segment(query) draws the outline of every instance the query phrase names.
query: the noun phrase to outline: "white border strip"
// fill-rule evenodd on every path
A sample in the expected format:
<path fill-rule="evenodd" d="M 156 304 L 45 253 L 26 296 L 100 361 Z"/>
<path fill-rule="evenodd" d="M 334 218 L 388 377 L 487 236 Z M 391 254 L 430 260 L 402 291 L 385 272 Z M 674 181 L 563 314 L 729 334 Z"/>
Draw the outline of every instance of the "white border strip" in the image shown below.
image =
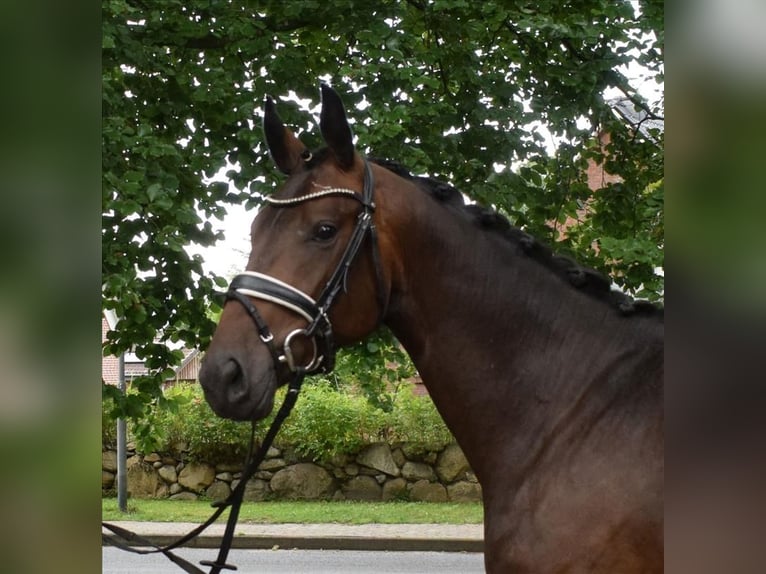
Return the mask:
<path fill-rule="evenodd" d="M 253 290 L 240 288 L 236 290 L 238 293 L 259 299 L 268 301 L 279 305 L 293 311 L 306 319 L 310 324 L 313 320 L 313 318 L 304 309 L 273 296 L 257 291 L 253 291 Z"/>
<path fill-rule="evenodd" d="M 270 295 L 258 291 L 245 288 L 238 288 L 236 291 L 242 294 L 274 303 L 291 310 L 305 318 L 310 323 L 315 319 L 303 309 L 286 301 Z M 290 291 L 299 297 L 307 301 L 316 307 L 316 301 L 311 297 L 302 291 L 286 283 L 267 275 L 261 273 L 250 271 L 243 271 L 241 274 L 263 279 Z"/>

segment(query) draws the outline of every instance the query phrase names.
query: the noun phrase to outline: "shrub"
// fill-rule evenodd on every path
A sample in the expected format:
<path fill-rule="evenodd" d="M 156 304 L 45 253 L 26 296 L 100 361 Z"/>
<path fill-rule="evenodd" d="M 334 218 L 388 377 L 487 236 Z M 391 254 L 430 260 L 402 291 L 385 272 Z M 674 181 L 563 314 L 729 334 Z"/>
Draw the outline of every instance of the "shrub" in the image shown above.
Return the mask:
<path fill-rule="evenodd" d="M 440 450 L 454 440 L 429 397 L 415 396 L 409 385 L 403 385 L 393 396 L 391 412 L 386 412 L 375 406 L 365 397 L 348 389 L 337 390 L 327 381 L 319 379 L 306 381 L 293 413 L 285 422 L 277 438 L 278 446 L 294 448 L 299 454 L 317 461 L 327 461 L 339 455 L 352 455 L 368 444 L 386 438 L 392 441 L 409 442 L 425 451 Z M 128 425 L 133 439 L 146 433 L 153 433 L 152 439 L 136 440 L 137 450 L 145 455 L 152 451 L 171 452 L 182 442 L 189 459 L 210 462 L 231 462 L 243 460 L 249 447 L 251 424 L 219 418 L 206 403 L 199 385 L 176 385 L 166 391 L 150 414 L 139 423 Z M 103 405 L 103 421 L 102 436 L 105 446 L 114 442 L 113 431 L 114 425 L 109 416 L 110 399 L 105 399 Z M 274 413 L 257 424 L 256 438 L 263 437 L 284 397 L 285 389 L 277 391 Z"/>
<path fill-rule="evenodd" d="M 115 448 L 117 431 L 116 426 L 116 419 L 112 417 L 113 405 L 113 401 L 110 397 L 105 397 L 102 402 L 102 426 L 101 430 L 102 436 L 102 448 Z"/>
<path fill-rule="evenodd" d="M 388 417 L 388 424 L 387 435 L 389 440 L 407 442 L 411 443 L 425 451 L 438 451 L 454 441 L 454 437 L 446 426 L 430 397 L 415 395 L 411 386 L 402 386 L 397 391 L 394 398 L 393 408 Z"/>
<path fill-rule="evenodd" d="M 415 368 L 410 359 L 389 329 L 382 327 L 365 340 L 347 348 L 341 349 L 338 354 L 335 370 L 327 377 L 335 387 L 361 392 L 373 406 L 387 412 L 392 411 L 395 391 L 402 382 L 415 374 Z"/>
<path fill-rule="evenodd" d="M 172 450 L 176 444 L 185 443 L 187 453 L 190 460 L 226 462 L 243 460 L 249 447 L 251 432 L 251 424 L 220 418 L 214 413 L 205 400 L 200 387 L 196 385 L 178 385 L 165 392 L 178 405 L 177 412 L 165 411 L 158 425 L 164 429 L 166 434 L 164 450 Z"/>
<path fill-rule="evenodd" d="M 279 438 L 279 443 L 292 446 L 298 453 L 319 461 L 326 461 L 338 455 L 355 453 L 368 443 L 379 439 L 385 422 L 384 412 L 373 406 L 363 397 L 336 390 L 325 382 L 305 385 L 294 412 L 286 421 Z"/>

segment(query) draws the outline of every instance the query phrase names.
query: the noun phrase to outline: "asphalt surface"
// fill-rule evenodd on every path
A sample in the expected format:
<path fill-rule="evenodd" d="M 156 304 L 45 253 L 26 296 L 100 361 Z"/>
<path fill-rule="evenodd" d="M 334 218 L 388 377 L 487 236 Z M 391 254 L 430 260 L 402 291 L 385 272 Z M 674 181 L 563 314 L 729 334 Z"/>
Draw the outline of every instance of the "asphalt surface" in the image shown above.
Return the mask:
<path fill-rule="evenodd" d="M 270 550 L 233 549 L 228 557 L 227 562 L 237 567 L 237 572 L 265 574 L 480 574 L 485 573 L 483 555 L 479 553 L 431 552 L 354 551 L 350 550 Z M 179 567 L 162 555 L 136 555 L 111 547 L 102 547 L 102 574 L 179 574 Z M 207 573 L 210 567 L 200 565 L 201 561 L 214 559 L 218 550 L 197 548 L 183 548 L 177 550 L 177 554 Z"/>
<path fill-rule="evenodd" d="M 483 526 L 479 524 L 462 525 L 440 524 L 377 524 L 357 525 L 335 524 L 237 524 L 232 547 L 245 549 L 362 550 L 388 551 L 455 552 L 483 552 Z M 169 544 L 196 527 L 195 523 L 112 521 L 110 523 L 133 532 L 156 545 Z M 186 546 L 194 548 L 218 548 L 225 528 L 225 523 L 215 523 Z M 112 533 L 102 529 L 107 538 Z"/>

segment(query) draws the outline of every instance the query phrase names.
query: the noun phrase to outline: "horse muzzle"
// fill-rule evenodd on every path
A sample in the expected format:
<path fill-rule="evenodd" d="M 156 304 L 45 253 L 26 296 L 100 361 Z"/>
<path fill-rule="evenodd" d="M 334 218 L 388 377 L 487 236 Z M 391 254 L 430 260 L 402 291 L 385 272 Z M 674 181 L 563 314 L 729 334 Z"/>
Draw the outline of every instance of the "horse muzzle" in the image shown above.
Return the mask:
<path fill-rule="evenodd" d="M 200 370 L 199 378 L 206 400 L 214 412 L 219 416 L 235 420 L 258 420 L 268 415 L 273 407 L 274 393 L 276 386 L 276 378 L 272 369 L 265 370 L 256 381 L 253 374 L 253 369 L 237 360 L 234 356 L 222 355 L 214 353 L 207 353 Z"/>

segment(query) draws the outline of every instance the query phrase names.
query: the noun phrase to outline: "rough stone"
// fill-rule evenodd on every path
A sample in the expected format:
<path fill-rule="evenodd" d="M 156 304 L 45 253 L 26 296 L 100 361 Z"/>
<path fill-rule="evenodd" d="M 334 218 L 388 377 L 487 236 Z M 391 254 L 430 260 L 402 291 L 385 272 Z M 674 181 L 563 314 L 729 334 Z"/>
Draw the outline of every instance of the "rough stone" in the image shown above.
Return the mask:
<path fill-rule="evenodd" d="M 415 461 L 422 461 L 423 457 L 426 453 L 422 447 L 414 443 L 403 443 L 401 447 L 403 454 L 408 460 Z"/>
<path fill-rule="evenodd" d="M 278 498 L 297 499 L 319 499 L 328 497 L 333 491 L 333 478 L 324 468 L 312 463 L 299 463 L 282 469 L 275 473 L 270 482 L 271 489 Z"/>
<path fill-rule="evenodd" d="M 102 451 L 102 469 L 109 472 L 116 473 L 117 469 L 117 455 L 115 451 Z"/>
<path fill-rule="evenodd" d="M 265 460 L 258 466 L 259 470 L 264 471 L 275 471 L 284 468 L 286 464 L 285 460 L 280 458 L 274 458 Z"/>
<path fill-rule="evenodd" d="M 270 446 L 266 454 L 266 458 L 276 458 L 280 456 L 281 454 L 281 450 L 273 446 Z"/>
<path fill-rule="evenodd" d="M 174 466 L 170 465 L 163 465 L 158 470 L 159 476 L 166 482 L 171 484 L 177 482 L 178 478 L 178 474 Z"/>
<path fill-rule="evenodd" d="M 392 457 L 390 447 L 384 443 L 376 443 L 367 447 L 360 452 L 356 459 L 357 463 L 387 474 L 394 477 L 399 476 L 400 472 Z"/>
<path fill-rule="evenodd" d="M 332 456 L 328 461 L 328 465 L 331 467 L 343 467 L 350 462 L 349 456 L 345 454 L 340 453 Z"/>
<path fill-rule="evenodd" d="M 221 481 L 216 481 L 211 485 L 209 486 L 205 492 L 206 496 L 212 500 L 217 501 L 223 500 L 227 498 L 231 493 L 231 489 L 228 483 Z"/>
<path fill-rule="evenodd" d="M 481 487 L 478 483 L 462 481 L 446 486 L 448 497 L 451 502 L 480 502 L 482 499 L 482 491 Z"/>
<path fill-rule="evenodd" d="M 228 472 L 232 473 L 236 473 L 242 470 L 242 463 L 219 463 L 221 464 L 216 464 L 215 469 L 216 473 Z"/>
<path fill-rule="evenodd" d="M 370 445 L 356 457 L 337 457 L 336 465 L 304 462 L 284 467 L 295 453 L 289 448 L 271 450 L 269 459 L 260 467 L 274 470 L 259 470 L 246 489 L 245 500 L 255 501 L 274 499 L 306 499 L 399 500 L 473 502 L 482 501 L 482 489 L 458 445 L 449 445 L 439 454 L 423 450 L 416 445 L 400 442 L 392 445 L 381 443 Z M 226 487 L 235 489 L 242 463 L 221 463 L 214 466 L 151 453 L 147 456 L 135 455 L 127 457 L 129 495 L 138 498 L 175 496 L 191 490 L 183 498 L 194 498 L 203 493 L 214 501 L 228 497 Z M 117 457 L 114 450 L 102 451 L 102 489 L 115 488 Z M 435 459 L 435 464 L 429 465 L 425 461 Z"/>
<path fill-rule="evenodd" d="M 435 468 L 437 474 L 442 482 L 449 483 L 453 482 L 463 474 L 470 469 L 469 465 L 460 447 L 455 443 L 449 445 L 439 454 Z"/>
<path fill-rule="evenodd" d="M 346 500 L 381 501 L 382 497 L 382 488 L 373 477 L 360 475 L 351 479 L 341 487 Z"/>
<path fill-rule="evenodd" d="M 207 463 L 189 462 L 178 475 L 178 482 L 184 487 L 197 493 L 203 492 L 206 488 L 212 484 L 215 478 L 215 468 Z"/>
<path fill-rule="evenodd" d="M 392 457 L 396 465 L 401 468 L 407 460 L 401 448 L 397 448 L 392 451 Z"/>
<path fill-rule="evenodd" d="M 408 498 L 407 484 L 408 484 L 406 480 L 400 477 L 389 480 L 383 484 L 382 491 L 382 501 L 399 500 L 403 500 Z"/>
<path fill-rule="evenodd" d="M 407 480 L 414 481 L 423 480 L 434 481 L 436 478 L 433 468 L 427 464 L 418 462 L 412 462 L 408 461 L 403 466 L 401 472 L 401 476 Z"/>
<path fill-rule="evenodd" d="M 183 491 L 176 494 L 171 495 L 168 499 L 175 500 L 198 500 L 198 495 L 191 492 Z"/>
<path fill-rule="evenodd" d="M 271 490 L 269 486 L 269 482 L 258 479 L 250 479 L 246 485 L 243 495 L 243 500 L 250 502 L 258 502 L 268 499 L 271 493 Z"/>
<path fill-rule="evenodd" d="M 374 477 L 380 473 L 378 470 L 364 466 L 361 466 L 358 471 L 358 475 L 362 475 Z"/>
<path fill-rule="evenodd" d="M 161 481 L 157 472 L 151 465 L 139 463 L 135 463 L 127 469 L 127 489 L 128 495 L 137 498 L 147 498 L 156 497 Z"/>
<path fill-rule="evenodd" d="M 437 458 L 437 453 L 433 452 L 429 452 L 423 456 L 423 462 L 428 463 L 426 464 L 432 465 L 436 462 Z"/>
<path fill-rule="evenodd" d="M 426 480 L 420 480 L 413 484 L 409 492 L 410 499 L 414 501 L 423 502 L 447 502 L 447 492 L 444 486 L 438 483 L 432 483 Z"/>

